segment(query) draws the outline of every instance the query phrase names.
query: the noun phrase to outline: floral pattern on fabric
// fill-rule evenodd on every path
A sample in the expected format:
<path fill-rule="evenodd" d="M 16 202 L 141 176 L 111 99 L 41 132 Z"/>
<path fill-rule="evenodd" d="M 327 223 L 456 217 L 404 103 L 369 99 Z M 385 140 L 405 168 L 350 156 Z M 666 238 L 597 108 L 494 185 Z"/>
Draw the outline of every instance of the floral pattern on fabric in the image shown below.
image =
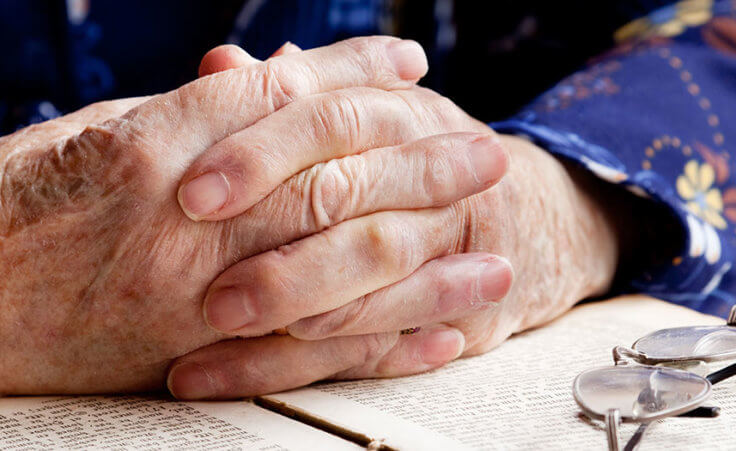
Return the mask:
<path fill-rule="evenodd" d="M 713 0 L 685 0 L 671 6 L 660 9 L 645 17 L 633 21 L 620 29 L 615 33 L 614 38 L 619 42 L 625 41 L 635 38 L 647 38 L 655 36 L 671 37 L 680 35 L 689 28 L 703 25 L 711 19 L 713 14 Z"/>
<path fill-rule="evenodd" d="M 697 160 L 691 160 L 685 165 L 684 174 L 679 176 L 676 183 L 678 193 L 682 199 L 686 202 L 686 208 L 696 216 L 718 229 L 724 229 L 727 227 L 726 222 L 722 215 L 723 211 L 723 200 L 721 192 L 718 188 L 712 187 L 715 180 L 715 172 L 712 166 L 707 163 L 699 164 Z"/>
<path fill-rule="evenodd" d="M 687 0 L 657 11 L 622 28 L 615 37 L 627 40 L 586 69 L 562 82 L 560 86 L 577 86 L 573 80 L 583 78 L 604 80 L 621 88 L 603 97 L 568 93 L 565 108 L 550 108 L 550 97 L 559 96 L 559 87 L 553 89 L 509 121 L 493 124 L 498 131 L 525 135 L 553 153 L 578 162 L 602 179 L 623 186 L 633 193 L 668 205 L 688 235 L 682 253 L 667 266 L 650 271 L 630 283 L 626 291 L 642 292 L 709 313 L 725 317 L 736 300 L 736 187 L 732 149 L 736 146 L 736 21 L 736 1 Z M 614 64 L 617 71 L 604 70 Z"/>

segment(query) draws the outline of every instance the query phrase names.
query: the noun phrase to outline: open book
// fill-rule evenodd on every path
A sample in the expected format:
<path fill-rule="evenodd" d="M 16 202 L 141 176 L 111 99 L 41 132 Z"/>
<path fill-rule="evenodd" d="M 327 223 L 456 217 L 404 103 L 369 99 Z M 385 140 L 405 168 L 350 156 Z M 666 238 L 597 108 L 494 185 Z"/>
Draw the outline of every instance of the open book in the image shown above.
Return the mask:
<path fill-rule="evenodd" d="M 482 356 L 457 361 L 441 369 L 421 375 L 396 379 L 327 383 L 246 401 L 201 403 L 183 403 L 156 397 L 69 397 L 0 399 L 0 449 L 88 448 L 99 449 L 222 448 L 256 450 L 293 449 L 400 449 L 415 450 L 510 449 L 606 449 L 606 438 L 602 424 L 584 419 L 572 397 L 571 386 L 576 374 L 588 368 L 612 364 L 611 350 L 615 344 L 630 346 L 634 340 L 655 329 L 686 325 L 721 324 L 725 321 L 659 301 L 637 296 L 579 306 L 549 325 L 513 337 L 496 350 Z M 669 418 L 650 427 L 640 449 L 733 449 L 736 426 L 736 379 L 715 386 L 709 404 L 722 407 L 720 418 Z M 620 431 L 625 441 L 634 432 L 635 425 L 623 425 Z"/>

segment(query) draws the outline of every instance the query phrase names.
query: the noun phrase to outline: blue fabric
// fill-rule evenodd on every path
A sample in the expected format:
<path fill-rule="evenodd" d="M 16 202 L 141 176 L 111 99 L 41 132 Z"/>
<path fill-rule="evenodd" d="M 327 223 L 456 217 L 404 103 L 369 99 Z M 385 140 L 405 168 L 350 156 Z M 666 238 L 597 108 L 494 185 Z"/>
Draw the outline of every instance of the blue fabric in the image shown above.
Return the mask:
<path fill-rule="evenodd" d="M 666 0 L 581 0 L 496 2 L 484 7 L 485 2 L 357 0 L 222 0 L 215 3 L 203 0 L 174 0 L 110 2 L 94 0 L 0 0 L 0 49 L 5 58 L 0 68 L 0 134 L 67 113 L 96 100 L 151 94 L 172 89 L 194 78 L 199 59 L 210 47 L 227 42 L 241 45 L 258 58 L 265 58 L 288 39 L 306 49 L 360 34 L 395 34 L 420 40 L 429 53 L 431 70 L 424 83 L 449 96 L 475 116 L 484 120 L 512 117 L 492 124 L 498 131 L 526 136 L 560 157 L 573 160 L 605 180 L 669 207 L 688 235 L 681 254 L 665 267 L 653 269 L 627 284 L 627 290 L 645 293 L 723 317 L 736 302 L 736 188 L 733 175 L 735 159 L 730 152 L 736 142 L 736 5 L 732 0 L 686 0 L 676 4 Z"/>
<path fill-rule="evenodd" d="M 736 169 L 730 150 L 736 143 L 736 2 L 684 2 L 657 11 L 630 26 L 625 41 L 615 50 L 584 69 L 565 79 L 510 120 L 492 124 L 497 131 L 527 136 L 556 155 L 576 161 L 607 181 L 626 187 L 636 194 L 668 204 L 687 232 L 687 240 L 681 253 L 670 265 L 650 271 L 630 283 L 629 290 L 645 293 L 708 313 L 725 316 L 736 302 L 736 186 L 733 173 Z"/>

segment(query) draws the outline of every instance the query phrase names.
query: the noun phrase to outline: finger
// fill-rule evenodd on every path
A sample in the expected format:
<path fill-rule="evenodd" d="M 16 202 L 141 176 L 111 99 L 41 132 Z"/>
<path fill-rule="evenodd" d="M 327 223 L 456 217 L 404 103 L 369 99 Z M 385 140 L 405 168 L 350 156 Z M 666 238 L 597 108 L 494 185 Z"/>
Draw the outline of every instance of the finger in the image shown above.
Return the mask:
<path fill-rule="evenodd" d="M 243 397 L 275 392 L 305 385 L 328 377 L 336 373 L 377 360 L 391 349 L 398 339 L 398 333 L 335 338 L 314 342 L 301 341 L 288 336 L 269 336 L 252 339 L 223 341 L 195 351 L 175 361 L 168 376 L 167 385 L 173 396 L 182 399 L 217 399 Z"/>
<path fill-rule="evenodd" d="M 374 149 L 355 155 L 319 164 L 287 181 L 267 199 L 267 204 L 309 205 L 300 222 L 311 224 L 315 232 L 348 218 L 386 209 L 419 208 L 443 205 L 485 190 L 497 182 L 507 172 L 509 156 L 495 135 L 475 133 L 456 133 L 434 136 L 395 147 Z M 198 186 L 212 182 L 204 178 L 194 190 L 180 192 L 180 202 L 205 206 L 211 201 L 214 188 Z M 269 205 L 257 205 L 251 215 L 268 213 Z"/>
<path fill-rule="evenodd" d="M 427 210 L 382 212 L 343 222 L 320 233 L 277 249 L 260 254 L 233 265 L 218 277 L 209 288 L 204 304 L 204 314 L 208 324 L 216 330 L 235 335 L 247 336 L 262 335 L 280 327 L 286 326 L 300 319 L 332 310 L 360 297 L 405 278 L 425 262 L 437 257 L 456 253 L 464 245 L 462 224 L 466 223 L 465 212 L 460 202 L 447 207 Z"/>
<path fill-rule="evenodd" d="M 492 185 L 505 173 L 509 164 L 509 156 L 506 150 L 500 147 L 495 135 L 468 133 L 451 133 L 422 139 L 390 148 L 372 149 L 363 153 L 316 165 L 285 182 L 264 200 L 233 220 L 222 222 L 221 239 L 224 243 L 222 257 L 227 266 L 254 255 L 300 239 L 318 232 L 345 220 L 381 211 L 441 206 L 483 190 Z"/>
<path fill-rule="evenodd" d="M 472 315 L 453 321 L 452 325 L 466 332 L 467 341 L 464 356 L 472 356 L 485 353 L 495 348 L 501 344 L 513 334 L 540 325 L 539 323 L 531 324 L 523 324 L 523 316 L 529 308 L 529 302 L 518 302 L 518 293 L 510 293 L 503 302 L 499 304 L 497 308 L 490 310 L 483 315 Z M 545 321 L 551 321 L 564 312 L 550 312 L 549 316 L 545 317 Z M 544 308 L 538 305 L 534 308 Z"/>
<path fill-rule="evenodd" d="M 250 125 L 296 99 L 317 93 L 355 86 L 368 86 L 384 89 L 400 89 L 410 87 L 427 72 L 427 61 L 424 52 L 416 42 L 387 37 L 363 37 L 345 41 L 325 47 L 283 55 L 266 61 L 200 78 L 174 91 L 158 96 L 126 114 L 116 124 L 129 131 L 130 138 L 138 147 L 152 152 L 164 149 L 170 152 L 195 156 L 225 137 Z M 182 162 L 187 160 L 178 155 L 167 174 L 177 175 Z"/>
<path fill-rule="evenodd" d="M 251 56 L 239 46 L 228 44 L 216 47 L 206 53 L 200 63 L 199 70 L 199 77 L 210 75 L 214 73 L 258 63 L 261 61 Z M 299 47 L 290 42 L 287 42 L 270 56 L 271 58 L 301 51 Z"/>
<path fill-rule="evenodd" d="M 303 386 L 323 379 L 347 379 L 371 377 L 394 377 L 418 373 L 439 367 L 461 355 L 465 344 L 464 336 L 459 330 L 443 325 L 425 327 L 415 335 L 400 335 L 393 333 L 332 338 L 318 341 L 302 341 L 286 336 L 273 336 L 220 342 L 198 350 L 176 360 L 168 376 L 167 385 L 173 396 L 180 399 L 222 399 L 239 398 L 277 392 Z"/>
<path fill-rule="evenodd" d="M 249 65 L 255 64 L 261 61 L 252 57 L 244 50 L 238 46 L 230 44 L 226 44 L 214 48 L 207 52 L 201 60 L 198 72 L 200 78 L 209 75 L 231 69 L 239 68 Z"/>
<path fill-rule="evenodd" d="M 271 58 L 279 56 L 302 51 L 300 47 L 288 41 L 272 54 Z"/>
<path fill-rule="evenodd" d="M 397 343 L 387 354 L 366 363 L 332 375 L 330 379 L 357 379 L 364 378 L 397 377 L 420 373 L 440 367 L 458 358 L 463 352 L 465 345 L 465 340 L 461 331 L 455 328 L 444 325 L 438 324 L 421 328 L 417 333 L 409 335 L 401 335 Z"/>
<path fill-rule="evenodd" d="M 183 210 L 191 218 L 197 220 L 222 220 L 242 214 L 293 175 L 316 164 L 377 147 L 390 146 L 435 134 L 460 131 L 478 131 L 493 133 L 486 125 L 478 123 L 447 99 L 427 90 L 417 89 L 410 92 L 390 92 L 366 88 L 354 88 L 311 97 L 295 102 L 254 125 L 219 142 L 204 153 L 191 165 L 182 179 L 178 197 Z"/>
<path fill-rule="evenodd" d="M 300 320 L 287 328 L 289 334 L 300 339 L 316 340 L 334 336 L 341 336 L 402 330 L 421 324 L 430 324 L 450 321 L 473 314 L 496 305 L 509 291 L 513 277 L 511 266 L 505 259 L 484 253 L 473 253 L 442 257 L 425 264 L 409 277 L 391 286 L 378 290 L 335 310 L 313 317 Z"/>

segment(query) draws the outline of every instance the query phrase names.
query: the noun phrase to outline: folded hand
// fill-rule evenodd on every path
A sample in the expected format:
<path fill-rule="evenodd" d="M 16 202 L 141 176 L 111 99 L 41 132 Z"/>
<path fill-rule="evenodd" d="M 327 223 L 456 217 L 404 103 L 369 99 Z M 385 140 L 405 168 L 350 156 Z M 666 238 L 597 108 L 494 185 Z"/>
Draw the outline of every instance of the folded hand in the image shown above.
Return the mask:
<path fill-rule="evenodd" d="M 490 128 L 470 117 L 449 100 L 425 88 L 385 91 L 366 88 L 350 88 L 300 99 L 203 153 L 184 176 L 184 187 L 197 174 L 218 173 L 230 181 L 229 202 L 206 219 L 235 216 L 251 206 L 250 193 L 271 189 L 275 182 L 264 183 L 256 174 L 276 174 L 285 166 L 302 168 L 323 160 L 296 178 L 313 194 L 310 222 L 336 225 L 289 245 L 251 257 L 227 269 L 210 287 L 203 307 L 211 327 L 234 336 L 258 336 L 284 326 L 290 335 L 226 341 L 197 351 L 176 361 L 169 382 L 174 395 L 186 398 L 220 398 L 249 395 L 289 388 L 325 378 L 383 377 L 409 374 L 437 367 L 462 354 L 471 355 L 487 351 L 515 332 L 549 321 L 585 297 L 604 292 L 612 280 L 618 257 L 618 243 L 613 223 L 595 195 L 598 185 L 527 141 L 511 137 L 497 137 Z M 432 186 L 432 191 L 413 191 L 414 200 L 425 198 L 425 210 L 408 198 L 403 211 L 384 211 L 349 219 L 356 204 L 382 205 L 395 187 L 406 183 Z M 506 153 L 500 150 L 500 143 L 510 152 L 511 170 L 498 186 L 441 207 L 460 192 L 471 194 L 465 183 L 489 184 L 506 171 Z M 399 336 L 399 330 L 421 325 L 420 333 Z M 228 60 L 222 49 L 208 56 L 222 60 Z M 511 261 L 517 280 L 511 292 Z M 238 61 L 237 50 L 228 48 L 231 60 Z"/>
<path fill-rule="evenodd" d="M 139 391 L 160 388 L 172 358 L 228 337 L 209 328 L 201 316 L 202 300 L 211 281 L 221 272 L 242 259 L 319 232 L 339 220 L 385 210 L 425 207 L 462 198 L 487 187 L 493 180 L 464 178 L 458 155 L 435 153 L 436 162 L 449 170 L 438 178 L 408 177 L 376 202 L 365 197 L 333 212 L 316 187 L 340 172 L 329 168 L 291 177 L 315 161 L 333 156 L 305 153 L 259 181 L 252 172 L 253 188 L 244 204 L 257 204 L 245 214 L 221 222 L 193 222 L 183 214 L 177 203 L 178 184 L 188 166 L 211 147 L 225 148 L 240 133 L 277 111 L 284 111 L 293 102 L 360 85 L 377 90 L 410 88 L 427 70 L 424 56 L 417 44 L 390 38 L 364 38 L 310 51 L 280 56 L 271 60 L 203 78 L 171 92 L 148 99 L 130 99 L 96 104 L 68 116 L 27 128 L 0 140 L 0 293 L 0 393 L 21 394 Z M 418 143 L 385 152 L 386 156 L 356 156 L 354 164 L 373 169 L 380 161 L 397 170 L 421 171 L 419 157 L 428 146 Z M 464 135 L 444 138 L 459 149 L 466 149 L 478 136 Z M 377 170 L 367 170 L 354 180 L 369 186 L 380 183 Z M 249 136 L 254 149 L 268 149 L 272 140 L 265 134 Z M 290 316 L 281 310 L 278 323 L 287 324 Z M 321 129 L 315 127 L 313 144 L 319 145 Z M 435 197 L 435 185 L 450 186 Z M 277 187 L 263 202 L 258 199 Z M 335 146 L 322 152 L 337 152 Z"/>

